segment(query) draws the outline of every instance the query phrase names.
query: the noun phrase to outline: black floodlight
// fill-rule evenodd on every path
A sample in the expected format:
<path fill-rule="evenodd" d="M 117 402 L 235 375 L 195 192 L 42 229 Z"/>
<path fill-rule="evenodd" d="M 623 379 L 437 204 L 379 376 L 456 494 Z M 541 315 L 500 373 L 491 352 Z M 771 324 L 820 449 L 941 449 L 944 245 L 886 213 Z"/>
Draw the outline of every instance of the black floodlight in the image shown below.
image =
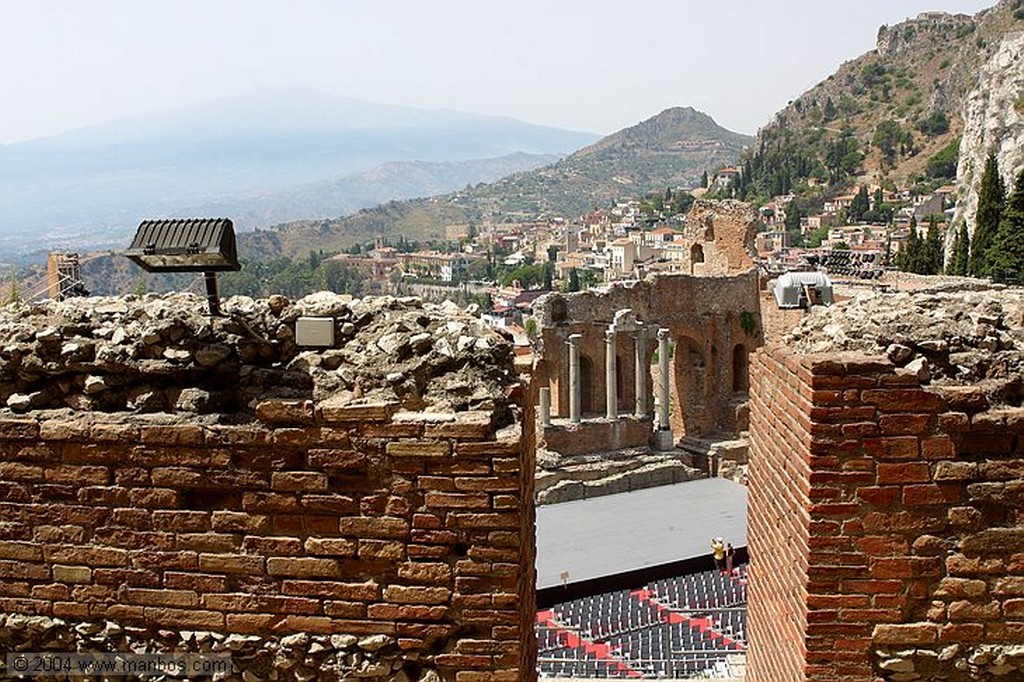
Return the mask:
<path fill-rule="evenodd" d="M 127 257 L 148 272 L 203 272 L 205 276 L 210 315 L 220 315 L 216 281 L 216 272 L 239 270 L 233 224 L 230 219 L 168 219 L 142 221 L 130 247 L 125 253 Z"/>

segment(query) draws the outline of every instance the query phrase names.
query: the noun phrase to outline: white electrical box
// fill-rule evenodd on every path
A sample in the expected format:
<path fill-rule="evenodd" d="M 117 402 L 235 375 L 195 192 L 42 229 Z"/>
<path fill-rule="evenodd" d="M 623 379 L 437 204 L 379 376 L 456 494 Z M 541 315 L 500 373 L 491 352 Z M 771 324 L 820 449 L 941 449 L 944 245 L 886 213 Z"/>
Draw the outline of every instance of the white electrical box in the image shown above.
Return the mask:
<path fill-rule="evenodd" d="M 295 335 L 296 345 L 303 347 L 333 347 L 335 342 L 334 336 L 335 322 L 334 318 L 316 317 L 301 317 L 296 320 Z"/>

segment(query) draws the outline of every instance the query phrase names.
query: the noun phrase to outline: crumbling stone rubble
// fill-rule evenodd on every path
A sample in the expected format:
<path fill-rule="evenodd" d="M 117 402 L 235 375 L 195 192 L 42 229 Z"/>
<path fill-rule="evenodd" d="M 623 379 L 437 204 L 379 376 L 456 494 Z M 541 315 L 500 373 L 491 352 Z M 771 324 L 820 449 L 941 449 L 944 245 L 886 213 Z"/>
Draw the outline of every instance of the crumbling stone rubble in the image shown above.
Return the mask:
<path fill-rule="evenodd" d="M 1011 645 L 981 644 L 973 647 L 951 644 L 937 649 L 918 649 L 886 650 L 875 652 L 879 667 L 886 679 L 895 681 L 926 682 L 945 680 L 1016 680 L 1024 676 L 1024 645 Z M 957 671 L 951 674 L 950 669 Z"/>
<path fill-rule="evenodd" d="M 341 404 L 365 401 L 396 403 L 408 410 L 462 411 L 494 408 L 515 368 L 508 340 L 453 303 L 426 304 L 417 298 L 369 297 L 359 300 L 323 292 L 293 302 L 279 295 L 262 301 L 233 296 L 222 303 L 223 317 L 208 317 L 203 299 L 187 294 L 16 304 L 0 309 L 0 405 L 19 413 L 39 409 L 68 408 L 78 411 L 226 414 L 251 412 L 256 401 L 277 398 L 331 399 Z M 295 344 L 295 321 L 302 316 L 331 317 L 335 324 L 335 348 L 302 349 Z"/>
<path fill-rule="evenodd" d="M 255 682 L 259 680 L 319 680 L 324 682 L 349 679 L 386 679 L 392 682 L 439 682 L 441 678 L 435 670 L 408 662 L 396 639 L 386 635 L 309 634 L 301 633 L 279 636 L 264 636 L 185 630 L 165 630 L 126 626 L 110 621 L 69 623 L 61 619 L 15 614 L 0 614 L 0 650 L 8 654 L 23 652 L 74 652 L 78 654 L 119 652 L 129 654 L 203 654 L 229 657 L 233 670 L 229 673 L 214 673 L 212 680 Z M 16 677 L 16 671 L 3 671 L 4 661 L 0 659 L 0 677 Z M 46 679 L 72 679 L 77 677 L 58 673 Z"/>
<path fill-rule="evenodd" d="M 859 351 L 874 355 L 885 355 L 896 366 L 915 373 L 923 384 L 936 387 L 978 385 L 992 404 L 1021 405 L 1024 398 L 1024 291 L 994 287 L 979 291 L 940 290 L 893 294 L 865 292 L 848 301 L 828 308 L 816 307 L 781 342 L 801 353 L 826 353 L 838 351 Z"/>

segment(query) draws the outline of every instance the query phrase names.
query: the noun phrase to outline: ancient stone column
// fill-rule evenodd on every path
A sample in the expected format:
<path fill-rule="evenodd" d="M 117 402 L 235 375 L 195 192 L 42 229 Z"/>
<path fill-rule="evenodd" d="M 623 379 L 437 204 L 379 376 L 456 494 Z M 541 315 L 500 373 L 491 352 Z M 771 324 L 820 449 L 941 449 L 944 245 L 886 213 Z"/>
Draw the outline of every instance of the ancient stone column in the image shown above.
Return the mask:
<path fill-rule="evenodd" d="M 647 403 L 647 376 L 649 372 L 649 367 L 646 363 L 646 329 L 641 328 L 636 332 L 635 341 L 635 415 L 638 419 L 646 416 L 648 410 Z"/>
<path fill-rule="evenodd" d="M 579 345 L 582 338 L 582 334 L 573 334 L 568 337 L 569 355 L 569 415 L 571 423 L 578 425 L 581 421 L 581 386 L 580 363 Z"/>
<path fill-rule="evenodd" d="M 657 333 L 659 349 L 660 391 L 659 430 L 670 430 L 669 420 L 670 404 L 669 396 L 670 388 L 669 336 L 669 329 L 661 328 Z"/>
<path fill-rule="evenodd" d="M 543 427 L 548 427 L 551 425 L 550 410 L 551 401 L 550 400 L 550 387 L 541 387 L 539 390 L 539 408 L 541 423 Z"/>
<path fill-rule="evenodd" d="M 614 420 L 618 418 L 617 406 L 616 363 L 616 331 L 612 328 L 605 331 L 606 349 L 606 417 L 610 420 Z"/>
<path fill-rule="evenodd" d="M 671 451 L 675 445 L 670 423 L 670 391 L 669 330 L 662 328 L 657 331 L 659 362 L 659 393 L 658 416 L 658 429 L 654 434 L 654 448 L 659 451 Z"/>

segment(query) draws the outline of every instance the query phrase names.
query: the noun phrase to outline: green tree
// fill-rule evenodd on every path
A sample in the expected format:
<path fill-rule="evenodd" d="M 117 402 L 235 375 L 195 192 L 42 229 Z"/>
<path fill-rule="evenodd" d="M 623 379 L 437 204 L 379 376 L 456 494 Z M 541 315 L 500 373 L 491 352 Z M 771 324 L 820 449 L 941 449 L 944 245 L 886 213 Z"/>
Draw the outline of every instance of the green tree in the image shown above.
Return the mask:
<path fill-rule="evenodd" d="M 891 167 L 894 163 L 897 156 L 904 154 L 910 149 L 912 138 L 909 132 L 903 130 L 897 121 L 889 119 L 878 124 L 872 139 L 872 144 L 881 150 L 886 164 Z"/>
<path fill-rule="evenodd" d="M 834 183 L 839 182 L 855 172 L 863 159 L 863 155 L 860 151 L 860 146 L 851 129 L 844 129 L 838 138 L 827 145 L 825 156 L 825 165 L 830 174 L 830 180 Z"/>
<path fill-rule="evenodd" d="M 1024 275 L 1024 171 L 1021 171 L 1016 178 L 1013 190 L 1002 213 L 999 225 L 989 257 L 990 274 L 995 281 L 1008 283 L 1020 284 Z"/>
<path fill-rule="evenodd" d="M 795 247 L 803 246 L 804 242 L 801 225 L 801 219 L 802 215 L 800 207 L 795 200 L 790 202 L 786 209 L 786 215 L 784 223 L 788 238 L 789 244 Z"/>
<path fill-rule="evenodd" d="M 939 179 L 954 179 L 956 176 L 959 152 L 960 138 L 958 137 L 952 140 L 941 150 L 928 160 L 925 168 L 925 172 L 929 177 Z"/>
<path fill-rule="evenodd" d="M 970 274 L 981 277 L 989 275 L 988 259 L 999 225 L 1005 197 L 1005 186 L 999 173 L 998 166 L 994 153 L 990 153 L 987 158 L 979 190 L 977 211 L 970 255 L 969 270 Z"/>
<path fill-rule="evenodd" d="M 7 304 L 20 302 L 21 298 L 17 276 L 13 270 L 9 273 L 6 296 L 0 302 L 3 304 Z"/>
<path fill-rule="evenodd" d="M 848 213 L 848 219 L 853 222 L 862 220 L 864 216 L 870 209 L 870 202 L 868 192 L 866 185 L 862 185 L 851 203 Z"/>
<path fill-rule="evenodd" d="M 908 237 L 897 257 L 897 268 L 905 272 L 918 272 L 921 268 L 921 241 L 918 236 L 917 231 L 917 224 L 915 219 L 911 218 Z"/>
<path fill-rule="evenodd" d="M 544 283 L 546 269 L 545 264 L 526 264 L 520 266 L 501 276 L 499 280 L 502 285 L 509 285 L 517 280 L 523 289 L 531 289 Z"/>
<path fill-rule="evenodd" d="M 952 253 L 947 270 L 947 274 L 959 276 L 964 276 L 968 274 L 970 245 L 970 239 L 965 222 L 961 224 L 956 233 L 955 240 Z"/>
<path fill-rule="evenodd" d="M 826 99 L 824 107 L 823 116 L 824 121 L 827 122 L 833 121 L 836 117 L 836 108 L 831 98 L 830 97 Z"/>
<path fill-rule="evenodd" d="M 823 226 L 811 232 L 807 241 L 807 246 L 811 248 L 817 248 L 821 246 L 822 241 L 828 237 L 828 228 Z"/>
<path fill-rule="evenodd" d="M 920 274 L 935 275 L 942 272 L 943 250 L 936 222 L 934 218 L 929 221 L 929 226 L 923 246 L 920 268 L 921 270 Z"/>
<path fill-rule="evenodd" d="M 580 278 L 577 270 L 574 266 L 569 272 L 566 288 L 567 292 L 575 292 L 580 291 Z"/>
<path fill-rule="evenodd" d="M 939 111 L 935 111 L 931 115 L 916 122 L 916 128 L 921 132 L 929 137 L 933 137 L 944 134 L 949 131 L 949 120 L 947 115 L 943 112 Z"/>

